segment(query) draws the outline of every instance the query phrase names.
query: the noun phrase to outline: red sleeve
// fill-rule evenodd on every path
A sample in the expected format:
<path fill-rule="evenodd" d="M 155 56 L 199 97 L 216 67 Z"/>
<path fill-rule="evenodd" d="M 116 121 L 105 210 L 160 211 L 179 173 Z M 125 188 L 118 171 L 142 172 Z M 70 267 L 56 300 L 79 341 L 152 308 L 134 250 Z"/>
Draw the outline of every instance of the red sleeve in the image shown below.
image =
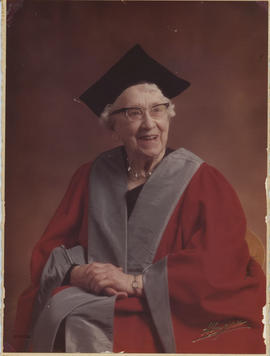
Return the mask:
<path fill-rule="evenodd" d="M 182 199 L 180 208 L 178 237 L 181 242 L 176 251 L 168 255 L 168 272 L 169 290 L 176 341 L 181 352 L 214 352 L 218 353 L 251 352 L 257 353 L 264 352 L 264 347 L 261 335 L 262 308 L 265 303 L 265 286 L 264 275 L 259 265 L 254 261 L 250 259 L 248 248 L 245 240 L 246 222 L 239 200 L 231 186 L 217 170 L 204 163 L 191 181 Z M 232 325 L 235 320 L 246 321 L 249 328 L 245 327 L 236 331 L 227 330 L 216 337 L 206 338 L 200 341 L 195 341 L 211 323 L 218 322 L 217 326 Z"/>
<path fill-rule="evenodd" d="M 90 164 L 85 164 L 77 170 L 72 179 L 62 201 L 40 240 L 38 241 L 33 250 L 31 262 L 31 286 L 23 292 L 19 299 L 17 309 L 15 325 L 15 347 L 16 351 L 23 351 L 25 341 L 28 337 L 31 320 L 32 310 L 34 299 L 39 287 L 39 281 L 42 270 L 51 252 L 54 248 L 63 244 L 68 248 L 80 244 L 87 247 L 87 218 L 88 196 L 88 184 L 89 180 Z"/>

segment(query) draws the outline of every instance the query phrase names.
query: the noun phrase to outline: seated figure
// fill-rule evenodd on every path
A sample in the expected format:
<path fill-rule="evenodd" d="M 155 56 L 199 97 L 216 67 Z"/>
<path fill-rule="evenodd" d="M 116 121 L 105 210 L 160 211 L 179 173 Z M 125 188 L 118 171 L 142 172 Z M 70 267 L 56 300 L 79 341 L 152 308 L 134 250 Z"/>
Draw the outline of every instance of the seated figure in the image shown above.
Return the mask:
<path fill-rule="evenodd" d="M 21 295 L 18 305 L 16 325 L 17 351 L 50 352 L 55 351 L 92 353 L 90 352 L 177 353 L 265 353 L 265 347 L 262 335 L 262 309 L 265 303 L 265 277 L 260 265 L 250 257 L 246 239 L 246 220 L 237 195 L 222 174 L 191 152 L 183 148 L 172 149 L 167 146 L 170 123 L 176 112 L 171 99 L 189 87 L 188 82 L 176 76 L 149 56 L 137 45 L 126 54 L 80 97 L 123 145 L 98 155 L 94 162 L 86 163 L 77 170 L 60 205 L 42 237 L 33 250 L 31 266 L 31 286 Z"/>

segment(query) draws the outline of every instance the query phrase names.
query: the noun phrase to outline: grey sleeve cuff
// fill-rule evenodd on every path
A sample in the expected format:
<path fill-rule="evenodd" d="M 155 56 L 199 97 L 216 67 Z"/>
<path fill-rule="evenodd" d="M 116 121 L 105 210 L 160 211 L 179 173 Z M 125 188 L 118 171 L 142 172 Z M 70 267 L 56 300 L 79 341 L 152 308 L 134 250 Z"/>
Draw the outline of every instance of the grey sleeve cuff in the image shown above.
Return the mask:
<path fill-rule="evenodd" d="M 143 278 L 144 290 L 145 294 L 151 313 L 152 317 L 161 341 L 163 346 L 166 353 L 175 353 L 176 350 L 173 327 L 171 316 L 170 301 L 168 287 L 167 264 L 167 256 L 165 258 L 151 265 L 144 271 Z"/>
<path fill-rule="evenodd" d="M 74 264 L 78 264 L 78 265 L 86 263 L 84 250 L 82 246 L 76 246 L 70 249 L 66 249 L 63 245 L 54 249 L 51 253 L 42 273 L 40 283 L 40 287 L 37 299 L 37 304 L 42 307 L 50 297 L 53 290 L 57 287 L 61 286 L 66 274 L 70 268 Z"/>

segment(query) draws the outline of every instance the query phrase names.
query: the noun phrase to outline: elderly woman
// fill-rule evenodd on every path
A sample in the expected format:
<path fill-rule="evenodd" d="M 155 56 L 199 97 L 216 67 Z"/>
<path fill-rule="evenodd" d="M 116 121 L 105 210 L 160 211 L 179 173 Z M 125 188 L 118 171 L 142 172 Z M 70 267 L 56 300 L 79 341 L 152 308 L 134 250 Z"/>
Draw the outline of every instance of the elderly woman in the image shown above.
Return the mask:
<path fill-rule="evenodd" d="M 170 120 L 176 114 L 170 99 L 188 87 L 189 83 L 177 77 L 151 58 L 137 44 L 96 83 L 80 97 L 100 118 L 124 145 L 101 154 L 93 163 L 85 164 L 76 172 L 61 204 L 43 236 L 34 249 L 32 259 L 32 285 L 20 298 L 17 316 L 17 338 L 22 340 L 31 331 L 30 350 L 37 352 L 63 351 L 70 352 L 95 352 L 114 351 L 154 353 L 164 352 L 211 353 L 265 353 L 262 335 L 262 308 L 265 302 L 264 275 L 259 265 L 250 258 L 245 238 L 245 218 L 237 196 L 221 174 L 192 153 L 182 148 L 175 150 L 167 148 Z"/>

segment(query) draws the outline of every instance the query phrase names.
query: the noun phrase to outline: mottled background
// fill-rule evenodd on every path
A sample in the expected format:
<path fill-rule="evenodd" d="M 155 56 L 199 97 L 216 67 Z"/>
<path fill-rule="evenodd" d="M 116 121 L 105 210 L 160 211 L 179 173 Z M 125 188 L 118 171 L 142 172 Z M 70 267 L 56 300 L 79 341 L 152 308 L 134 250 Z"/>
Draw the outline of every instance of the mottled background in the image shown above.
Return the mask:
<path fill-rule="evenodd" d="M 169 144 L 173 148 L 183 146 L 197 154 L 220 170 L 236 189 L 246 213 L 249 227 L 265 242 L 265 194 L 264 183 L 266 175 L 267 31 L 267 4 L 258 2 L 152 2 L 52 1 L 26 2 L 20 1 L 21 5 L 10 21 L 7 36 L 6 169 L 5 281 L 5 341 L 10 342 L 15 314 L 17 298 L 29 282 L 29 266 L 32 247 L 41 235 L 60 200 L 75 169 L 83 163 L 92 159 L 99 153 L 115 145 L 110 133 L 103 131 L 93 113 L 85 106 L 73 100 L 95 81 L 130 48 L 139 42 L 148 53 L 175 73 L 192 82 L 191 87 L 175 100 L 177 115 L 173 122 Z"/>

